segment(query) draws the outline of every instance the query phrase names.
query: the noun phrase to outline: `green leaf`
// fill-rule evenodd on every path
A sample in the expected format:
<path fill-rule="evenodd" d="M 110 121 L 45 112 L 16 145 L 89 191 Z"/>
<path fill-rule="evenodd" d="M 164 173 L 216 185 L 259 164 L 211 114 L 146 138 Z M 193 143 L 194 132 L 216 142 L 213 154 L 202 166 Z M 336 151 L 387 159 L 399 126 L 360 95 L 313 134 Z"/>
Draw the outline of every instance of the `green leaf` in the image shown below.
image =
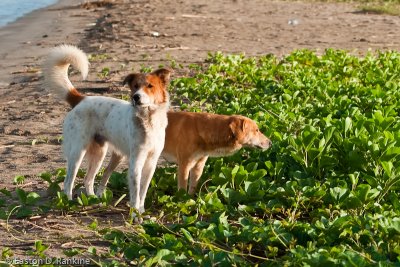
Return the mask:
<path fill-rule="evenodd" d="M 194 240 L 190 233 L 190 232 L 183 228 L 180 229 L 183 234 L 187 240 L 191 243 L 194 243 Z"/>
<path fill-rule="evenodd" d="M 367 184 L 362 184 L 356 187 L 355 194 L 359 200 L 363 203 L 370 199 L 367 198 L 369 198 L 368 195 L 370 194 L 371 186 Z"/>
<path fill-rule="evenodd" d="M 18 218 L 22 218 L 29 217 L 33 214 L 33 211 L 31 207 L 25 206 L 23 206 L 19 208 L 18 209 L 16 213 L 16 217 Z"/>
<path fill-rule="evenodd" d="M 77 255 L 81 253 L 78 249 L 74 248 L 70 249 L 64 249 L 63 251 L 64 255 L 66 255 L 68 257 L 72 257 Z"/>
<path fill-rule="evenodd" d="M 309 125 L 307 125 L 304 129 L 301 135 L 302 135 L 302 141 L 304 146 L 306 150 L 308 150 L 314 145 L 314 141 L 318 136 L 318 134 L 315 128 Z"/>
<path fill-rule="evenodd" d="M 255 181 L 264 177 L 265 175 L 266 177 L 267 171 L 264 169 L 257 169 L 259 170 L 252 171 L 248 176 L 248 180 L 251 181 Z"/>
<path fill-rule="evenodd" d="M 345 198 L 347 193 L 348 193 L 348 189 L 347 188 L 335 187 L 334 188 L 330 188 L 330 194 L 334 199 L 337 203 L 339 203 Z"/>
<path fill-rule="evenodd" d="M 6 189 L 0 189 L 0 192 L 6 196 L 8 197 L 12 197 L 12 196 L 11 192 Z"/>
<path fill-rule="evenodd" d="M 25 177 L 21 175 L 18 175 L 14 177 L 14 184 L 16 185 L 20 185 L 24 183 L 25 181 Z"/>
<path fill-rule="evenodd" d="M 361 200 L 359 198 L 352 195 L 350 195 L 345 201 L 346 207 L 350 209 L 356 209 L 361 207 L 366 203 L 361 202 Z"/>
<path fill-rule="evenodd" d="M 42 253 L 48 249 L 49 247 L 49 245 L 44 245 L 42 241 L 40 240 L 36 241 L 35 242 L 35 248 L 36 252 L 41 253 Z"/>
<path fill-rule="evenodd" d="M 98 255 L 97 254 L 97 249 L 95 247 L 91 246 L 90 247 L 89 246 L 87 250 L 88 252 L 88 253 L 92 254 L 94 256 Z"/>
<path fill-rule="evenodd" d="M 241 165 L 241 169 L 237 172 L 235 176 L 234 181 L 236 188 L 240 186 L 244 180 L 246 180 L 248 177 L 248 173 Z"/>
<path fill-rule="evenodd" d="M 357 186 L 359 179 L 359 173 L 355 173 L 353 174 L 349 174 L 349 177 L 352 184 L 352 188 L 355 188 Z"/>
<path fill-rule="evenodd" d="M 106 205 L 110 205 L 113 199 L 113 192 L 111 190 L 107 189 L 103 192 L 103 193 L 101 197 L 102 202 Z"/>
<path fill-rule="evenodd" d="M 385 172 L 389 177 L 392 176 L 393 163 L 392 162 L 388 162 L 384 161 L 386 162 L 381 162 L 381 165 Z"/>
<path fill-rule="evenodd" d="M 98 223 L 97 219 L 95 219 L 88 225 L 89 229 L 90 229 L 94 231 L 97 230 L 98 224 Z"/>
<path fill-rule="evenodd" d="M 15 191 L 21 204 L 25 205 L 27 201 L 27 194 L 23 189 L 17 188 L 16 187 Z"/>
<path fill-rule="evenodd" d="M 52 183 L 51 178 L 52 178 L 52 174 L 48 172 L 44 172 L 40 174 L 41 179 L 42 179 L 47 182 L 50 183 Z"/>
<path fill-rule="evenodd" d="M 346 117 L 345 121 L 344 134 L 345 132 L 345 136 L 347 132 L 351 129 L 352 125 L 352 121 L 350 117 Z"/>
<path fill-rule="evenodd" d="M 78 202 L 81 206 L 89 206 L 89 201 L 87 196 L 82 192 L 81 193 L 80 197 L 77 198 Z"/>
<path fill-rule="evenodd" d="M 400 147 L 392 147 L 388 149 L 387 149 L 383 155 L 381 156 L 380 160 L 383 161 L 390 161 L 399 156 L 400 154 Z"/>
<path fill-rule="evenodd" d="M 176 254 L 172 251 L 167 249 L 160 249 L 154 257 L 146 261 L 145 265 L 148 266 L 152 266 L 155 264 L 157 264 L 159 266 L 165 266 L 168 262 L 168 260 L 170 260 L 174 259 L 175 255 Z"/>
<path fill-rule="evenodd" d="M 32 205 L 36 204 L 39 199 L 40 199 L 40 195 L 35 192 L 30 192 L 26 197 L 26 204 L 28 205 Z"/>
<path fill-rule="evenodd" d="M 391 220 L 390 229 L 394 230 L 397 234 L 400 234 L 400 218 L 393 218 L 395 219 Z"/>
<path fill-rule="evenodd" d="M 124 254 L 125 258 L 129 259 L 127 260 L 132 260 L 136 258 L 138 254 L 137 248 L 133 246 L 131 246 L 127 247 L 124 251 Z"/>

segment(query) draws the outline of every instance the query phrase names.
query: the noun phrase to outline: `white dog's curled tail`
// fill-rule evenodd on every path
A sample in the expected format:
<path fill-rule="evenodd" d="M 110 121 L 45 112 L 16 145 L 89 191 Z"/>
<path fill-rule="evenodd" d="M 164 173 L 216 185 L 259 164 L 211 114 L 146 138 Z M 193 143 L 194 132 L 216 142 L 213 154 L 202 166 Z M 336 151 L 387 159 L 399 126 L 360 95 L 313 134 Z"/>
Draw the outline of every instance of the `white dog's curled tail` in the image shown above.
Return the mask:
<path fill-rule="evenodd" d="M 68 67 L 72 65 L 81 72 L 83 80 L 87 77 L 89 64 L 88 59 L 85 53 L 77 47 L 69 45 L 61 45 L 52 49 L 46 59 L 43 66 L 43 70 L 45 81 L 45 85 L 46 89 L 53 91 L 69 103 L 73 107 L 77 105 L 84 97 L 84 96 L 80 94 L 72 84 L 68 77 Z"/>

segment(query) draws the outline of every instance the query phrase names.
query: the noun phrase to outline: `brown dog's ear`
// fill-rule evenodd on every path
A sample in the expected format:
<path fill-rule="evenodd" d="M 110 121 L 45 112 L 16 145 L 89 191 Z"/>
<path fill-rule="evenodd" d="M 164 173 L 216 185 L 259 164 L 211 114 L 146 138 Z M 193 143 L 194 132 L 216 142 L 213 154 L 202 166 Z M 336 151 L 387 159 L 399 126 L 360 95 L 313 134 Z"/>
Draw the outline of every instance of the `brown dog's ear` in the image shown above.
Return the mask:
<path fill-rule="evenodd" d="M 241 118 L 242 126 L 241 128 L 243 133 L 247 132 L 246 131 L 247 125 L 247 120 L 243 118 Z"/>
<path fill-rule="evenodd" d="M 162 68 L 157 70 L 156 70 L 152 72 L 152 74 L 158 76 L 164 85 L 168 84 L 169 83 L 171 74 L 173 71 L 172 69 Z"/>
<path fill-rule="evenodd" d="M 230 129 L 232 133 L 234 139 L 239 139 L 243 136 L 245 132 L 246 124 L 245 119 L 239 116 L 233 116 L 231 121 L 229 124 Z"/>

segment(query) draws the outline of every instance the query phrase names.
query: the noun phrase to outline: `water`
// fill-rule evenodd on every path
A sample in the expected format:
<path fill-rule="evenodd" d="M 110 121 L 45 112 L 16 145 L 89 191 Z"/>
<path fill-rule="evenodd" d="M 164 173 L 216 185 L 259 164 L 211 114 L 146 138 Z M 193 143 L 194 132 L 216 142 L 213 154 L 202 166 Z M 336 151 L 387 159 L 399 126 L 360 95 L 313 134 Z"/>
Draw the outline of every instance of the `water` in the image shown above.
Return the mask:
<path fill-rule="evenodd" d="M 23 16 L 28 13 L 34 10 L 42 8 L 57 2 L 57 0 L 0 0 L 0 27 L 14 21 L 18 18 Z"/>

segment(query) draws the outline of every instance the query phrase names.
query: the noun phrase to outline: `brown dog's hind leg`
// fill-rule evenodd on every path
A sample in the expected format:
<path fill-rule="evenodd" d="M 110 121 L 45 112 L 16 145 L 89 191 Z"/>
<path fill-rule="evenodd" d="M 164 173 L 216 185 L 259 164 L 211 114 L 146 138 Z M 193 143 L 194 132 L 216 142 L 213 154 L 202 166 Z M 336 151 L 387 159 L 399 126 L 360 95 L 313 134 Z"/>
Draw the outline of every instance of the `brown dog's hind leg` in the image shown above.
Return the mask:
<path fill-rule="evenodd" d="M 106 154 L 107 150 L 107 144 L 105 144 L 101 145 L 95 142 L 92 142 L 89 146 L 87 150 L 86 155 L 88 163 L 88 167 L 86 177 L 85 175 L 84 182 L 85 186 L 87 195 L 94 195 L 94 181 L 95 177 L 99 170 Z"/>
<path fill-rule="evenodd" d="M 96 192 L 96 194 L 98 197 L 102 197 L 101 196 L 105 190 L 107 184 L 110 177 L 112 173 L 118 165 L 119 165 L 123 158 L 124 157 L 120 155 L 114 152 L 113 152 L 111 156 L 110 161 L 104 172 L 102 179 L 100 183 Z"/>
<path fill-rule="evenodd" d="M 178 160 L 178 189 L 184 189 L 187 193 L 188 182 L 189 174 L 191 170 L 196 163 L 196 161 L 189 159 L 186 157 L 184 157 L 184 160 Z"/>
<path fill-rule="evenodd" d="M 184 189 L 186 192 L 187 190 L 188 178 L 190 169 L 187 164 L 179 164 L 178 169 L 178 189 Z"/>

